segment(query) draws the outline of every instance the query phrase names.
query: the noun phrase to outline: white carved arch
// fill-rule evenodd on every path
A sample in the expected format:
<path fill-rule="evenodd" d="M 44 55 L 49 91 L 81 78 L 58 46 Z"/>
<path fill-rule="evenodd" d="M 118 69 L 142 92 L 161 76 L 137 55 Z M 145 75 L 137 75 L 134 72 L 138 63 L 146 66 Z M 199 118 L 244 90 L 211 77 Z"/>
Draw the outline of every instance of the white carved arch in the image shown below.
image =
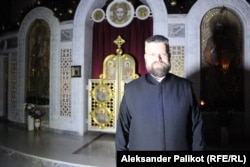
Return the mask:
<path fill-rule="evenodd" d="M 51 34 L 50 43 L 50 71 L 50 111 L 56 111 L 55 104 L 59 104 L 58 99 L 59 101 L 59 96 L 52 94 L 52 90 L 57 90 L 60 80 L 59 74 L 60 66 L 60 56 L 58 47 L 60 40 L 60 28 L 58 19 L 54 16 L 53 12 L 49 9 L 44 7 L 37 7 L 32 10 L 27 14 L 23 20 L 18 33 L 18 40 L 17 71 L 17 106 L 22 106 L 25 101 L 25 93 L 26 63 L 26 55 L 27 41 L 26 41 L 29 31 L 29 30 L 33 23 L 37 19 L 41 19 L 45 21 L 48 25 L 50 29 Z M 23 113 L 22 118 L 22 122 L 25 122 L 24 114 L 21 107 L 19 109 L 19 113 Z"/>
<path fill-rule="evenodd" d="M 250 5 L 244 0 L 240 3 L 234 0 L 198 0 L 193 6 L 190 11 L 187 17 L 186 27 L 185 58 L 185 73 L 187 77 L 194 76 L 190 79 L 194 82 L 197 88 L 196 93 L 199 98 L 200 87 L 199 89 L 200 81 L 199 73 L 200 69 L 200 27 L 203 16 L 210 10 L 216 7 L 225 7 L 235 12 L 238 16 L 242 23 L 243 31 L 243 49 L 244 69 L 246 70 L 245 79 L 245 119 L 246 125 L 245 134 L 250 137 L 249 133 L 250 127 L 249 123 L 250 119 L 250 106 L 248 101 L 247 103 L 247 99 L 250 99 L 250 90 L 249 86 L 250 58 L 250 24 L 249 20 L 250 16 Z"/>
<path fill-rule="evenodd" d="M 87 93 L 86 89 L 88 80 L 91 77 L 92 48 L 93 23 L 91 19 L 91 12 L 96 8 L 101 8 L 105 5 L 106 1 L 102 0 L 85 0 L 80 2 L 77 8 L 74 19 L 73 42 L 73 50 L 72 65 L 77 65 L 81 64 L 83 66 L 82 70 L 83 78 L 81 79 L 73 79 L 71 84 L 72 84 L 71 90 L 73 95 L 78 95 L 76 96 L 72 96 L 72 111 L 77 111 L 82 114 L 81 116 L 77 115 L 73 115 L 75 121 L 81 121 L 83 117 L 84 122 L 83 125 L 80 125 L 83 133 L 86 131 L 86 127 L 87 112 L 88 114 L 87 107 Z M 152 0 L 143 0 L 143 3 L 147 3 L 151 10 L 153 14 L 154 19 L 153 26 L 153 33 L 158 34 L 167 35 L 167 12 L 163 0 L 158 1 Z M 77 93 L 79 92 L 83 92 L 82 94 Z"/>

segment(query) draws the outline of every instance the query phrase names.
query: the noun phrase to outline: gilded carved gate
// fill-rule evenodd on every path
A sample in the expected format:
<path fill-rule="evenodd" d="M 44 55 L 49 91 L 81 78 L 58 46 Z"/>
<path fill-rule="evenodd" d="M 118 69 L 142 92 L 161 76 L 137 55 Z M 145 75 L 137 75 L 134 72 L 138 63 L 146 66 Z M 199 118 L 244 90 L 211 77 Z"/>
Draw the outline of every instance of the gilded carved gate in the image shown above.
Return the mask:
<path fill-rule="evenodd" d="M 89 84 L 88 109 L 89 113 L 88 126 L 88 131 L 99 131 L 104 132 L 115 133 L 116 129 L 116 122 L 119 110 L 119 106 L 123 95 L 124 89 L 124 84 L 127 83 L 139 76 L 135 72 L 135 68 L 136 64 L 134 58 L 128 54 L 124 54 L 121 47 L 126 41 L 119 36 L 114 42 L 117 45 L 116 54 L 111 54 L 107 56 L 104 60 L 103 65 L 103 72 L 98 79 L 89 79 Z"/>

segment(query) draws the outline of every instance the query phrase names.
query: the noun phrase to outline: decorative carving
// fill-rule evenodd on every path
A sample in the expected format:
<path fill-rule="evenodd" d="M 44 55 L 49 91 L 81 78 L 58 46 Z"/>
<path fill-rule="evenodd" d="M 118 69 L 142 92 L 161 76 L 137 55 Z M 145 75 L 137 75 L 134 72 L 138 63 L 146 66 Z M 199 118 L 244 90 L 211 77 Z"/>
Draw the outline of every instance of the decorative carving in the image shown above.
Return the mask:
<path fill-rule="evenodd" d="M 17 112 L 17 96 L 18 98 L 17 89 L 17 54 L 15 53 L 11 54 L 10 55 L 10 71 L 11 75 L 9 77 L 9 94 L 11 94 L 11 96 L 9 98 L 9 110 L 12 111 L 16 111 L 10 113 L 9 117 L 11 120 L 18 121 L 20 116 L 20 112 Z"/>
<path fill-rule="evenodd" d="M 72 53 L 72 49 L 63 49 L 61 50 L 60 73 L 60 116 L 70 117 L 71 115 L 71 67 Z"/>
<path fill-rule="evenodd" d="M 171 71 L 169 71 L 179 76 L 184 77 L 185 77 L 184 74 L 184 70 L 185 72 L 184 67 L 185 67 L 184 64 L 184 46 L 172 46 L 170 47 L 171 57 Z"/>
<path fill-rule="evenodd" d="M 168 33 L 169 37 L 185 37 L 185 24 L 169 24 Z"/>
<path fill-rule="evenodd" d="M 65 30 L 61 30 L 61 42 L 68 42 L 72 41 L 73 35 L 73 29 L 63 29 Z"/>
<path fill-rule="evenodd" d="M 117 89 L 115 86 L 115 82 L 114 80 L 90 79 L 89 82 L 89 91 L 90 89 L 89 96 L 89 117 L 90 115 L 88 126 L 90 131 L 100 131 L 107 132 L 114 131 L 115 125 L 115 120 L 117 108 L 116 104 L 116 100 L 115 93 Z"/>

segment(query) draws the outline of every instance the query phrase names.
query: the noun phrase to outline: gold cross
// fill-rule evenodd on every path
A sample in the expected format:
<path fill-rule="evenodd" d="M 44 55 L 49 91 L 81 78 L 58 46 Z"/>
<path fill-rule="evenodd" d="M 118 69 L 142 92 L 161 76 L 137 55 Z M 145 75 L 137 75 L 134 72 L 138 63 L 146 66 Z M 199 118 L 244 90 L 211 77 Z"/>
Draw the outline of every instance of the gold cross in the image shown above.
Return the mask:
<path fill-rule="evenodd" d="M 119 47 L 117 48 L 121 48 L 121 47 L 125 42 L 125 40 L 121 38 L 120 34 L 115 41 L 114 39 L 114 43 Z"/>

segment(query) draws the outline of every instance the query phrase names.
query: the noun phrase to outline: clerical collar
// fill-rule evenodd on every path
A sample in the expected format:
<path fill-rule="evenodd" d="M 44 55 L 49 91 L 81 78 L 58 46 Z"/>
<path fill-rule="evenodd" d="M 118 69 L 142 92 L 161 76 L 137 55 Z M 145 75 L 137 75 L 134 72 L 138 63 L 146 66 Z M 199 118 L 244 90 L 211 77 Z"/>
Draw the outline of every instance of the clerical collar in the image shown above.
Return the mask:
<path fill-rule="evenodd" d="M 165 77 L 166 76 L 159 78 L 152 75 L 150 75 L 160 83 Z"/>

